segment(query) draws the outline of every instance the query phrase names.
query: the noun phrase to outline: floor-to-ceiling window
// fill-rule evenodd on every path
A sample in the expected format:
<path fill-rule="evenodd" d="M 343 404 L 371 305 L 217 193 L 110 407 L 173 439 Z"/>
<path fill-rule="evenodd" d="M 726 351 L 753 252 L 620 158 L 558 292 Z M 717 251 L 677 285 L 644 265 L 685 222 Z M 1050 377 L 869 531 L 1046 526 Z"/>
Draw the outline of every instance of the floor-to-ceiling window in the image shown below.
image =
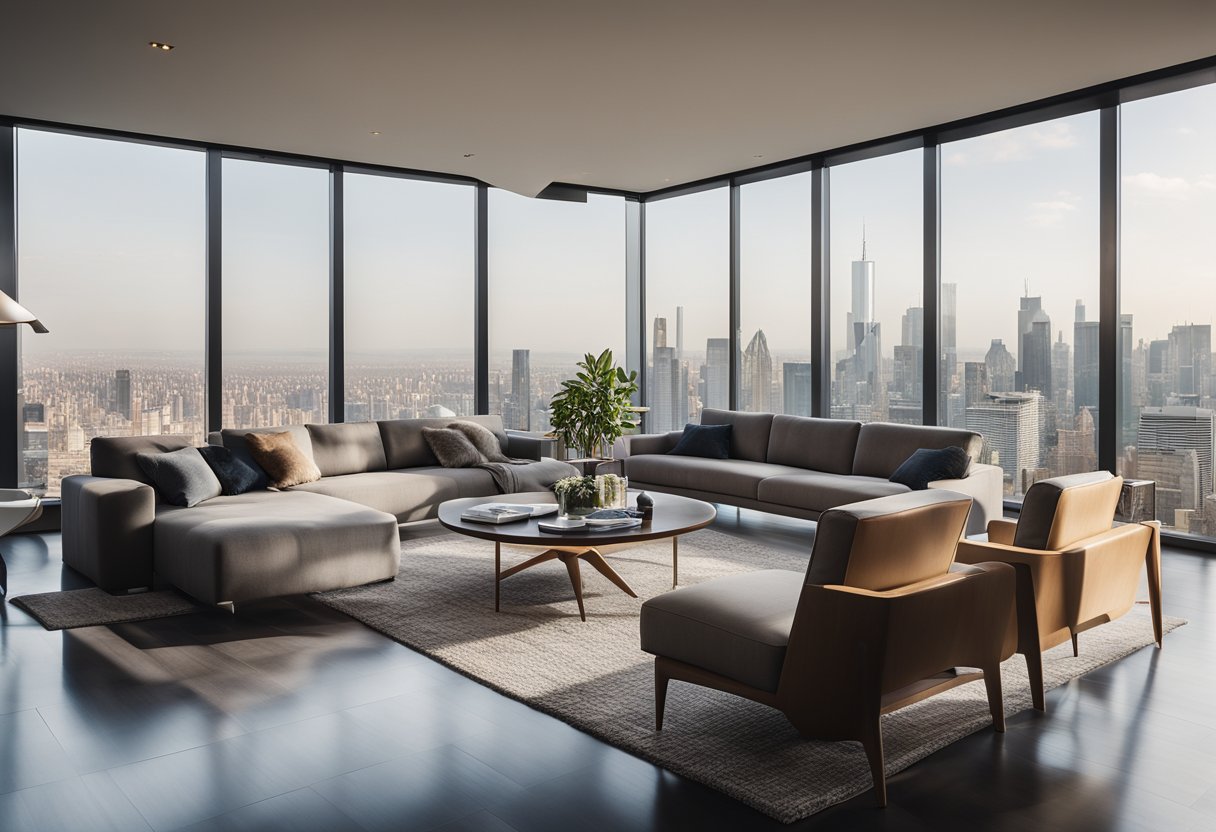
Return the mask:
<path fill-rule="evenodd" d="M 811 176 L 809 172 L 740 185 L 740 357 L 738 403 L 740 410 L 811 415 Z"/>
<path fill-rule="evenodd" d="M 1121 106 L 1121 352 L 1119 468 L 1124 476 L 1156 481 L 1156 515 L 1168 529 L 1216 537 L 1216 497 L 1213 480 L 1214 417 L 1216 390 L 1212 361 L 1212 328 L 1216 314 L 1216 105 L 1216 84 L 1136 101 Z"/>
<path fill-rule="evenodd" d="M 474 188 L 470 186 L 368 174 L 346 174 L 344 178 L 345 393 L 344 420 L 356 421 L 473 414 L 474 408 L 473 330 L 474 326 Z"/>
<path fill-rule="evenodd" d="M 1019 497 L 1034 480 L 1097 468 L 1099 234 L 1099 115 L 1096 111 L 941 145 L 941 318 L 943 331 L 956 330 L 955 355 L 943 351 L 941 381 L 944 402 L 939 417 L 946 424 L 969 428 L 985 434 L 985 458 L 1004 468 L 1006 496 Z"/>
<path fill-rule="evenodd" d="M 698 422 L 702 408 L 728 408 L 730 403 L 729 286 L 730 189 L 724 187 L 646 203 L 645 286 L 647 373 L 647 403 L 650 409 L 645 424 L 647 431 L 658 432 L 681 429 L 687 421 Z"/>
<path fill-rule="evenodd" d="M 223 285 L 222 296 L 223 350 L 223 426 L 242 428 L 328 422 L 329 208 L 329 173 L 327 169 L 238 159 L 223 159 Z"/>
<path fill-rule="evenodd" d="M 923 176 L 922 151 L 916 150 L 830 167 L 830 279 L 831 415 L 836 418 L 918 424 L 922 422 L 923 384 L 924 310 L 922 305 L 923 269 Z"/>
<path fill-rule="evenodd" d="M 586 354 L 611 349 L 617 365 L 625 364 L 625 200 L 621 197 L 590 194 L 585 203 L 528 198 L 494 188 L 489 195 L 489 247 L 490 412 L 502 414 L 507 429 L 549 430 L 549 402 L 563 381 L 574 376 L 577 362 Z"/>
<path fill-rule="evenodd" d="M 179 433 L 200 442 L 204 431 L 204 329 L 205 157 L 202 152 L 20 128 L 17 135 L 18 276 L 21 300 L 51 331 L 42 335 L 21 327 L 20 485 L 56 497 L 63 476 L 89 473 L 89 445 L 94 437 Z"/>

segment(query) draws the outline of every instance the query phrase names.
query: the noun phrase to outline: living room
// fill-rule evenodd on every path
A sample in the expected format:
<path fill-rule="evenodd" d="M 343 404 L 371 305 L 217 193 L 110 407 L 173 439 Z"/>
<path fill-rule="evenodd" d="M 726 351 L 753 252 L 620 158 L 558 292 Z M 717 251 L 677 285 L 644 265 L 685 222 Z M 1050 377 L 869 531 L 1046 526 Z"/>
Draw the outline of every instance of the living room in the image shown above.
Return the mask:
<path fill-rule="evenodd" d="M 1207 829 L 1216 824 L 1209 585 L 1216 536 L 1212 221 L 1216 214 L 1216 11 L 1207 4 L 739 3 L 272 3 L 54 3 L 5 10 L 0 43 L 0 389 L 0 586 L 0 826 L 3 830 L 889 828 Z M 822 627 L 858 649 L 821 656 L 802 635 L 831 608 L 912 586 L 938 601 L 881 636 L 851 607 Z M 878 691 L 849 660 L 871 648 L 901 656 L 918 685 L 882 688 L 880 734 L 835 712 Z M 577 379 L 609 390 L 615 415 L 589 433 L 572 424 Z M 1083 551 L 1052 517 L 1118 551 L 1080 576 L 1041 552 Z M 692 603 L 749 628 L 746 651 L 684 625 Z M 546 515 L 494 526 L 461 517 L 484 504 L 522 505 L 587 531 L 542 529 Z M 582 518 L 570 495 L 596 490 L 606 526 Z M 903 569 L 870 567 L 869 528 Z M 853 567 L 829 569 L 836 546 Z M 781 629 L 776 659 L 762 644 Z"/>

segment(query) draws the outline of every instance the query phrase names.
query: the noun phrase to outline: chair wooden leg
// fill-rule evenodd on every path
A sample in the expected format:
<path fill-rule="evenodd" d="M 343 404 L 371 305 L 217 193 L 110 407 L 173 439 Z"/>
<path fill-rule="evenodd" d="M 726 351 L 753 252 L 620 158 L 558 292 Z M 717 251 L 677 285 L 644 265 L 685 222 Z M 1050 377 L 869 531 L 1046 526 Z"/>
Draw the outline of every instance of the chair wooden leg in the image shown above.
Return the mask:
<path fill-rule="evenodd" d="M 1045 699 L 1041 650 L 1034 648 L 1030 648 L 1025 655 L 1034 709 L 1045 712 Z"/>
<path fill-rule="evenodd" d="M 1146 555 L 1146 566 L 1151 614 L 1155 640 L 1158 647 L 1162 647 L 1163 634 L 1161 590 L 1161 565 L 1160 526 L 1159 522 L 1153 522 L 1153 532 Z"/>
<path fill-rule="evenodd" d="M 1003 695 L 999 660 L 988 667 L 983 667 L 984 679 L 990 711 L 992 717 L 994 730 L 999 733 L 1005 733 L 1005 714 L 1003 704 Z"/>
<path fill-rule="evenodd" d="M 656 658 L 655 669 L 655 707 L 656 729 L 662 731 L 665 711 L 665 704 L 669 680 L 669 678 L 662 668 L 659 659 Z"/>
<path fill-rule="evenodd" d="M 885 765 L 880 723 L 876 717 L 872 726 L 865 730 L 865 736 L 860 740 L 870 765 L 877 804 L 881 808 L 885 808 L 887 804 L 887 794 L 885 778 Z"/>

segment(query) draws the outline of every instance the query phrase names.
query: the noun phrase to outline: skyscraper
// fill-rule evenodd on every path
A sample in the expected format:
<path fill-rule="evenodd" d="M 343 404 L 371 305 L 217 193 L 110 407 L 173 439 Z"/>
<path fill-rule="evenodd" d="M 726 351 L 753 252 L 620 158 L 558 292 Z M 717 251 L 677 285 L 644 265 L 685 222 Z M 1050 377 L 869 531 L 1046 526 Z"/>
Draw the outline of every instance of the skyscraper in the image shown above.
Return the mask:
<path fill-rule="evenodd" d="M 874 321 L 875 263 L 867 259 L 865 233 L 863 228 L 861 259 L 851 263 L 851 306 L 846 318 L 846 327 L 847 349 L 850 354 L 855 353 L 858 342 L 858 333 L 857 324 L 867 324 Z"/>
<path fill-rule="evenodd" d="M 880 326 L 875 319 L 875 261 L 867 260 L 864 228 L 861 259 L 851 263 L 851 310 L 847 319 L 848 349 L 853 358 L 854 381 L 860 385 L 868 385 L 869 389 L 861 397 L 868 403 L 872 402 L 875 389 L 881 382 L 881 337 Z"/>
<path fill-rule="evenodd" d="M 1019 361 L 1021 377 L 1020 388 L 1025 391 L 1037 391 L 1050 400 L 1052 393 L 1052 344 L 1050 336 L 1051 325 L 1049 316 L 1042 308 L 1037 308 L 1029 315 L 1028 330 L 1021 334 L 1019 348 Z"/>
<path fill-rule="evenodd" d="M 985 368 L 988 380 L 989 390 L 993 393 L 1013 392 L 1016 372 L 1016 361 L 1004 345 L 1002 339 L 993 339 L 985 358 Z"/>
<path fill-rule="evenodd" d="M 682 306 L 677 306 L 676 311 L 676 360 L 682 363 L 684 356 L 683 357 L 684 344 L 684 329 L 683 324 L 684 310 Z"/>
<path fill-rule="evenodd" d="M 1168 337 L 1170 366 L 1172 377 L 1172 387 L 1170 397 L 1183 405 L 1201 406 L 1210 402 L 1211 394 L 1211 325 L 1180 325 L 1173 327 Z"/>
<path fill-rule="evenodd" d="M 1141 410 L 1138 427 L 1136 448 L 1138 457 L 1146 452 L 1193 450 L 1196 455 L 1199 473 L 1199 499 L 1213 493 L 1213 471 L 1214 443 L 1216 439 L 1216 412 L 1210 409 L 1187 406 L 1168 406 L 1164 407 L 1146 407 Z M 1138 476 L 1145 475 L 1138 470 Z"/>
<path fill-rule="evenodd" d="M 1051 360 L 1052 386 L 1052 399 L 1057 412 L 1066 423 L 1068 415 L 1075 412 L 1071 402 L 1072 388 L 1072 353 L 1070 345 L 1063 340 L 1063 333 L 1060 329 L 1057 341 L 1052 345 Z"/>
<path fill-rule="evenodd" d="M 958 371 L 957 342 L 957 283 L 941 283 L 939 296 L 941 357 L 939 388 L 939 416 L 946 416 L 950 425 L 961 425 L 962 419 L 954 420 L 948 405 L 949 391 L 956 391 L 955 376 Z"/>
<path fill-rule="evenodd" d="M 1120 341 L 1119 345 L 1121 357 L 1119 386 L 1119 399 L 1121 411 L 1120 422 L 1123 434 L 1129 437 L 1134 434 L 1138 419 L 1134 409 L 1133 380 L 1133 315 L 1124 313 L 1120 315 Z"/>
<path fill-rule="evenodd" d="M 1040 409 L 1042 398 L 1037 392 L 995 392 L 988 395 L 987 399 L 966 409 L 967 428 L 983 434 L 985 447 L 991 453 L 990 460 L 1003 469 L 1006 494 L 1021 493 L 1025 486 L 1026 475 L 1035 471 L 1039 467 L 1040 447 Z"/>
<path fill-rule="evenodd" d="M 115 404 L 114 411 L 127 420 L 131 420 L 132 415 L 131 375 L 129 369 L 117 369 L 115 373 Z"/>
<path fill-rule="evenodd" d="M 679 429 L 683 424 L 677 424 L 676 405 L 676 392 L 679 375 L 679 366 L 675 358 L 675 348 L 657 345 L 652 352 L 652 369 L 649 377 L 650 431 L 663 432 Z M 658 319 L 656 323 L 656 336 L 658 331 Z"/>
<path fill-rule="evenodd" d="M 702 403 L 705 408 L 725 409 L 729 408 L 730 361 L 729 338 L 708 338 L 706 348 L 706 363 L 702 373 L 702 382 L 704 390 Z"/>
<path fill-rule="evenodd" d="M 790 415 L 811 416 L 811 381 L 812 365 L 808 362 L 783 362 L 783 395 L 784 413 Z"/>
<path fill-rule="evenodd" d="M 524 349 L 513 349 L 512 354 L 512 376 L 511 393 L 504 407 L 504 426 L 520 430 L 531 430 L 531 408 L 530 350 Z"/>
<path fill-rule="evenodd" d="M 744 352 L 742 357 L 740 401 L 741 409 L 756 412 L 772 412 L 773 408 L 772 394 L 773 368 L 772 359 L 763 330 L 757 330 Z"/>
<path fill-rule="evenodd" d="M 1087 406 L 1095 415 L 1099 406 L 1099 323 L 1085 321 L 1086 311 L 1083 302 L 1078 298 L 1076 305 L 1073 346 L 1074 366 L 1074 390 L 1073 403 L 1075 411 Z"/>
<path fill-rule="evenodd" d="M 655 317 L 653 325 L 653 334 L 651 346 L 654 349 L 667 347 L 667 323 L 666 318 L 660 317 Z"/>

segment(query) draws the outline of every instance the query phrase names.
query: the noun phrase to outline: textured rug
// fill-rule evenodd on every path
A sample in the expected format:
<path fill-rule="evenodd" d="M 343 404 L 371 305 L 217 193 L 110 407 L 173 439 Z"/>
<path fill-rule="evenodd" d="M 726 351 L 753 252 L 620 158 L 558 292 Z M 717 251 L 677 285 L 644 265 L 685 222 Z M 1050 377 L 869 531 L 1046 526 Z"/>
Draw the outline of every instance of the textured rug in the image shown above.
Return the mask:
<path fill-rule="evenodd" d="M 605 547 L 611 563 L 641 597 L 629 598 L 588 566 L 583 568 L 587 622 L 581 623 L 565 569 L 556 561 L 527 570 L 503 581 L 501 614 L 493 612 L 493 544 L 447 535 L 404 544 L 401 572 L 395 582 L 316 595 L 319 600 L 493 688 L 672 771 L 711 786 L 783 822 L 794 822 L 872 788 L 868 765 L 859 744 L 803 741 L 780 713 L 749 701 L 674 681 L 668 695 L 664 731 L 653 730 L 653 659 L 639 650 L 638 618 L 641 601 L 671 589 L 671 543 L 657 542 L 626 549 Z M 894 774 L 953 742 L 990 725 L 983 683 L 976 681 L 883 717 L 887 773 Z M 719 532 L 703 530 L 680 539 L 680 583 L 692 584 L 725 574 L 769 568 L 805 570 L 807 557 L 772 550 Z M 1049 689 L 1152 643 L 1151 623 L 1140 605 L 1124 618 L 1080 635 L 1081 658 L 1073 658 L 1068 644 L 1045 655 L 1045 680 Z M 1009 714 L 1032 707 L 1023 658 L 1017 655 L 1003 665 L 1005 705 Z M 503 569 L 537 551 L 504 547 Z M 1186 622 L 1168 618 L 1168 630 Z"/>
<path fill-rule="evenodd" d="M 140 621 L 203 611 L 206 607 L 173 590 L 155 591 L 129 595 L 112 595 L 98 588 L 92 588 L 26 595 L 10 599 L 10 603 L 26 611 L 49 631 Z"/>

